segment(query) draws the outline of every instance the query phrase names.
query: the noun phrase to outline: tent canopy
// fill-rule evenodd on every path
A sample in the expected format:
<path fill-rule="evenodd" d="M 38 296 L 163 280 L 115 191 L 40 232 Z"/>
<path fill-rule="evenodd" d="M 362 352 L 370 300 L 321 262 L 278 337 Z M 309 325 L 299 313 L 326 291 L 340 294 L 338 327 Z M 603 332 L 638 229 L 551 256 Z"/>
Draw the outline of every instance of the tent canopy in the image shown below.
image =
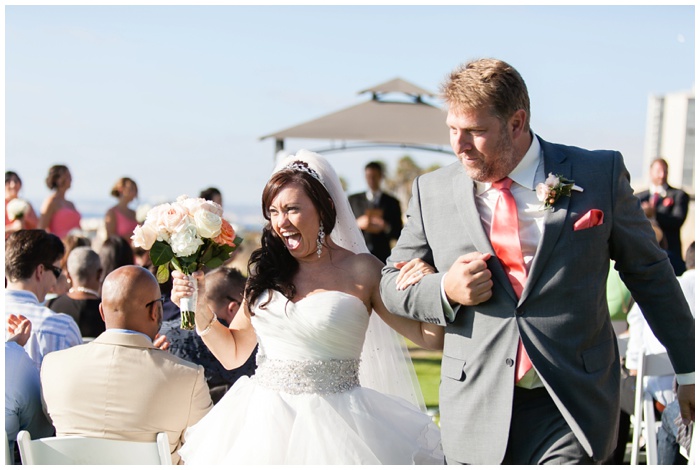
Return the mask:
<path fill-rule="evenodd" d="M 441 147 L 449 145 L 449 134 L 445 124 L 447 113 L 441 109 L 424 101 L 423 96 L 435 97 L 432 93 L 400 78 L 397 78 L 359 92 L 360 94 L 371 92 L 373 99 L 292 127 L 261 137 L 261 139 L 276 138 L 276 153 L 284 148 L 284 140 L 288 138 L 300 138 L 364 142 L 364 144 L 388 144 L 404 147 L 408 146 L 449 153 Z M 388 100 L 385 94 L 402 94 L 402 100 Z"/>

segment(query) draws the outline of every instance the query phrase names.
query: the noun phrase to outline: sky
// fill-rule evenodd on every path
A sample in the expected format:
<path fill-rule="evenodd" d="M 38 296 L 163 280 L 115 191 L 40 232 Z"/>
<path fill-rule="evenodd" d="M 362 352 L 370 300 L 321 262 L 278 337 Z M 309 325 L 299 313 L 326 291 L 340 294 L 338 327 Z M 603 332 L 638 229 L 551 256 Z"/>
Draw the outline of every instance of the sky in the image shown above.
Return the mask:
<path fill-rule="evenodd" d="M 49 192 L 44 183 L 50 165 L 67 164 L 74 179 L 67 196 L 85 214 L 101 214 L 116 202 L 108 193 L 119 176 L 131 176 L 139 185 L 139 204 L 157 204 L 184 194 L 195 196 L 205 187 L 216 186 L 222 191 L 227 212 L 259 211 L 260 193 L 274 166 L 274 140 L 260 137 L 370 99 L 360 90 L 398 77 L 435 92 L 448 73 L 463 62 L 480 57 L 495 57 L 510 63 L 522 74 L 530 93 L 533 130 L 545 140 L 593 149 L 620 149 L 634 181 L 645 176 L 643 157 L 648 96 L 694 89 L 695 79 L 695 8 L 692 4 L 671 6 L 479 6 L 475 5 L 449 6 L 253 6 L 231 5 L 205 6 L 33 6 L 7 3 L 4 9 L 5 167 L 18 172 L 23 181 L 22 196 L 31 201 L 37 211 Z M 384 160 L 391 175 L 400 156 L 408 154 L 421 166 L 450 164 L 455 156 L 407 149 L 369 150 L 327 154 L 351 193 L 365 189 L 363 166 L 370 160 Z M 329 141 L 293 139 L 286 141 L 286 151 L 328 148 Z"/>

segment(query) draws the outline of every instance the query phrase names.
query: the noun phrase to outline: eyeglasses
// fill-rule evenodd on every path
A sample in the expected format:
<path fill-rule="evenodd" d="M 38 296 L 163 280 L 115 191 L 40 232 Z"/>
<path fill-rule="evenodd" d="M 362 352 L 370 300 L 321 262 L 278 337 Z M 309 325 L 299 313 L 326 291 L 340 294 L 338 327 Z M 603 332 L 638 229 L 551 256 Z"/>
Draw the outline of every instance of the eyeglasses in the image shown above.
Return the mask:
<path fill-rule="evenodd" d="M 62 269 L 53 265 L 48 264 L 44 264 L 44 267 L 50 270 L 54 275 L 57 281 L 62 273 Z"/>
<path fill-rule="evenodd" d="M 161 297 L 152 301 L 148 302 L 145 306 L 148 308 L 152 307 L 150 306 L 157 302 L 161 302 L 161 306 L 163 304 L 165 300 L 165 296 L 161 296 Z"/>

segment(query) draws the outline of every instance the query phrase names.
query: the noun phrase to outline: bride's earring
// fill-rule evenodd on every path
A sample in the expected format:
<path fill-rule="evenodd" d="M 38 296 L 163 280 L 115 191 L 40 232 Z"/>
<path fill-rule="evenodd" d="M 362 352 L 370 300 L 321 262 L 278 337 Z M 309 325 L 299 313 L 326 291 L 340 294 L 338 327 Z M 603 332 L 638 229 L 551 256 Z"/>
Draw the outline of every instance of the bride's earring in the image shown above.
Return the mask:
<path fill-rule="evenodd" d="M 322 244 L 324 240 L 325 236 L 323 224 L 321 221 L 319 228 L 319 230 L 317 240 L 317 248 L 316 252 L 319 259 L 320 258 L 322 253 Z"/>

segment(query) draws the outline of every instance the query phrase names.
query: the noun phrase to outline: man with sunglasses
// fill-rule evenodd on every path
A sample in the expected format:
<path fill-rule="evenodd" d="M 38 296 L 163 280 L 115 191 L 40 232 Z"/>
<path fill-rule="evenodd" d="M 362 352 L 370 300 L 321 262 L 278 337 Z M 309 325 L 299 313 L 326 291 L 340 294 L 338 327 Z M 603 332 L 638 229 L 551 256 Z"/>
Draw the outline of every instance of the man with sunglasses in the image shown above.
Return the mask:
<path fill-rule="evenodd" d="M 82 337 L 78 326 L 73 318 L 63 313 L 57 313 L 42 305 L 48 292 L 54 287 L 61 272 L 60 263 L 65 250 L 62 242 L 57 236 L 41 230 L 20 230 L 13 233 L 7 238 L 5 248 L 5 274 L 7 284 L 5 294 L 5 316 L 7 327 L 13 330 L 24 318 L 29 319 L 32 325 L 32 332 L 24 347 L 30 357 L 39 369 L 45 355 L 51 352 L 65 349 L 82 343 Z"/>
<path fill-rule="evenodd" d="M 201 338 L 194 330 L 184 330 L 180 328 L 180 320 L 179 316 L 173 319 L 164 321 L 160 333 L 165 336 L 170 345 L 168 351 L 184 359 L 203 366 L 205 370 L 205 374 L 212 398 L 215 404 L 232 385 L 242 376 L 250 376 L 254 374 L 256 365 L 255 359 L 256 351 L 253 352 L 246 362 L 241 367 L 230 370 L 226 369 L 210 351 Z M 205 302 L 208 307 L 216 316 L 218 321 L 227 327 L 233 319 L 240 307 L 246 280 L 239 270 L 225 267 L 221 267 L 208 272 L 206 276 L 207 289 Z M 176 293 L 175 301 L 179 303 L 179 299 Z"/>
<path fill-rule="evenodd" d="M 90 343 L 47 356 L 41 369 L 41 379 L 46 409 L 58 436 L 71 435 L 146 442 L 155 441 L 158 432 L 168 433 L 173 465 L 179 463 L 180 458 L 177 452 L 184 442 L 184 430 L 198 422 L 208 411 L 212 405 L 202 366 L 195 365 L 158 348 L 153 344 L 162 322 L 163 299 L 156 278 L 145 268 L 129 264 L 114 270 L 104 279 L 100 311 L 107 330 Z"/>

